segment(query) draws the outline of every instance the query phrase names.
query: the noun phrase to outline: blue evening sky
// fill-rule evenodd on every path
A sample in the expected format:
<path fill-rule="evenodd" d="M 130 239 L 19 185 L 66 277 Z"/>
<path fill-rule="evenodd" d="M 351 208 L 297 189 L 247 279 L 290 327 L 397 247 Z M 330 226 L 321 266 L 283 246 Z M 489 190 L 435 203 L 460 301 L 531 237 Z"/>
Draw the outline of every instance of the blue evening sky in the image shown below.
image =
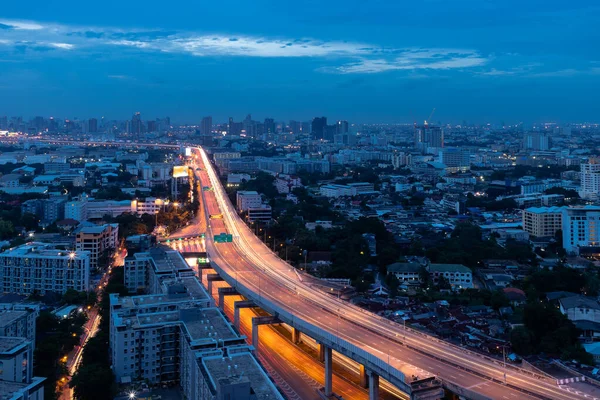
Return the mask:
<path fill-rule="evenodd" d="M 186 1 L 142 0 L 35 0 L 3 2 L 0 12 L 0 115 L 125 118 L 139 110 L 145 118 L 169 116 L 177 122 L 197 122 L 203 115 L 212 115 L 217 122 L 231 116 L 240 121 L 250 112 L 255 119 L 266 118 L 306 120 L 319 115 L 356 122 L 408 122 L 425 119 L 434 106 L 437 110 L 433 120 L 483 122 L 600 121 L 600 2 L 589 0 L 578 1 L 548 0 L 319 0 Z"/>

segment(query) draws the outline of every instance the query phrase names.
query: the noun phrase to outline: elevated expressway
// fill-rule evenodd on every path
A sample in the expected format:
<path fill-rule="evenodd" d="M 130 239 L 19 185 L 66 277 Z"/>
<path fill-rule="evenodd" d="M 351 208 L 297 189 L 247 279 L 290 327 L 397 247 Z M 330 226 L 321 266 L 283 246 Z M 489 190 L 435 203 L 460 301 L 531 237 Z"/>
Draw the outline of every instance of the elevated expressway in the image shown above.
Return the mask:
<path fill-rule="evenodd" d="M 447 388 L 464 397 L 474 399 L 594 399 L 594 396 L 571 393 L 558 386 L 554 380 L 513 366 L 505 366 L 499 361 L 467 350 L 397 324 L 312 288 L 304 282 L 291 266 L 279 258 L 257 238 L 238 215 L 228 198 L 205 152 L 200 148 L 195 148 L 193 169 L 202 186 L 212 188 L 201 192 L 207 220 L 206 248 L 212 266 L 224 280 L 242 295 L 294 329 L 297 335 L 306 334 L 321 344 L 325 368 L 325 395 L 332 394 L 332 349 L 363 365 L 364 380 L 370 388 L 370 399 L 378 398 L 379 376 L 414 398 L 418 398 L 420 384 L 413 382 L 416 376 L 421 380 L 435 376 Z M 215 243 L 212 239 L 214 235 L 226 232 L 233 235 L 233 243 Z"/>

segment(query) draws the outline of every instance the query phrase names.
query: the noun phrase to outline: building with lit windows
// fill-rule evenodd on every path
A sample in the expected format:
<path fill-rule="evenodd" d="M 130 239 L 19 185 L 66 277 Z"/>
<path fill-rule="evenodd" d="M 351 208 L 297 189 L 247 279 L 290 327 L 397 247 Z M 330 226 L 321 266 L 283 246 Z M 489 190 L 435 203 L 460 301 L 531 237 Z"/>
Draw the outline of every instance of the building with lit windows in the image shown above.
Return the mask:
<path fill-rule="evenodd" d="M 246 211 L 251 208 L 260 208 L 262 204 L 262 197 L 258 192 L 254 191 L 238 191 L 236 194 L 236 204 L 238 211 Z"/>
<path fill-rule="evenodd" d="M 562 229 L 562 213 L 563 207 L 531 207 L 522 211 L 523 230 L 533 236 L 538 237 L 551 237 L 555 235 L 557 231 Z"/>
<path fill-rule="evenodd" d="M 48 244 L 38 243 L 28 243 L 4 252 L 0 254 L 0 284 L 2 293 L 13 293 L 27 295 L 38 293 L 43 295 L 49 292 L 64 293 L 69 289 L 86 292 L 89 288 L 90 270 L 90 253 L 86 251 L 69 251 L 59 250 Z"/>
<path fill-rule="evenodd" d="M 600 206 L 581 206 L 579 207 L 565 207 L 562 211 L 562 224 L 563 246 L 567 253 L 572 254 L 578 254 L 583 250 L 593 250 L 595 248 L 600 248 Z M 596 249 L 595 253 L 600 252 Z"/>
<path fill-rule="evenodd" d="M 579 194 L 583 199 L 592 200 L 597 200 L 600 194 L 600 159 L 596 158 L 592 158 L 586 163 L 581 163 L 581 184 Z"/>
<path fill-rule="evenodd" d="M 89 252 L 90 264 L 91 268 L 95 268 L 99 267 L 98 263 L 104 252 L 118 248 L 118 231 L 119 225 L 115 223 L 116 224 L 107 224 L 95 226 L 87 226 L 79 228 L 76 232 L 76 247 L 77 251 L 85 251 Z"/>

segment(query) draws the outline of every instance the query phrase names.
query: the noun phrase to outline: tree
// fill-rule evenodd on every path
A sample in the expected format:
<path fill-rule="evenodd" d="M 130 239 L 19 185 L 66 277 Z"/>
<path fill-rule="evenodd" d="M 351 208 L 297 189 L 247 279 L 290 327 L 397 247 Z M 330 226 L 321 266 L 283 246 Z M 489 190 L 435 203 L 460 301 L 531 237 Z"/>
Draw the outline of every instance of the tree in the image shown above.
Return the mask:
<path fill-rule="evenodd" d="M 1 219 L 0 220 L 0 240 L 12 239 L 14 237 L 15 233 L 14 227 L 12 222 Z"/>
<path fill-rule="evenodd" d="M 100 364 L 95 363 L 91 364 L 82 364 L 72 378 L 70 383 L 70 387 L 74 388 L 74 394 L 76 398 L 90 400 L 103 400 L 113 398 L 115 394 L 114 385 L 114 375 L 110 367 Z"/>
<path fill-rule="evenodd" d="M 526 356 L 532 354 L 534 350 L 534 347 L 532 343 L 532 336 L 530 332 L 526 327 L 522 326 L 518 326 L 511 330 L 510 335 L 510 339 L 511 345 L 514 351 L 518 354 L 522 356 Z"/>

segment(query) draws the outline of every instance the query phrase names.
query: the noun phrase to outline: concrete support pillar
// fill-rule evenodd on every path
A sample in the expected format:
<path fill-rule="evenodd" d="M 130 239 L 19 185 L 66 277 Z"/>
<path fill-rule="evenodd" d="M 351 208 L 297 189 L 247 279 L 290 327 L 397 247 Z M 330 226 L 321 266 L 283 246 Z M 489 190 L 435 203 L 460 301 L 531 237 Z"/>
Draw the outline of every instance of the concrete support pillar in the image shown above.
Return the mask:
<path fill-rule="evenodd" d="M 332 359 L 332 349 L 326 346 L 322 346 L 324 347 L 324 357 L 325 377 L 325 381 L 324 392 L 325 396 L 331 396 L 333 392 L 332 389 L 333 380 Z"/>
<path fill-rule="evenodd" d="M 254 319 L 253 317 L 252 332 L 252 345 L 254 348 L 254 352 L 256 356 L 258 353 L 259 339 L 258 335 L 259 335 L 259 325 L 255 323 L 254 324 Z"/>
<path fill-rule="evenodd" d="M 258 352 L 259 338 L 259 331 L 258 327 L 261 325 L 277 324 L 282 322 L 276 317 L 272 316 L 264 316 L 262 317 L 252 317 L 252 344 L 254 348 L 255 356 Z"/>
<path fill-rule="evenodd" d="M 213 297 L 212 296 L 212 283 L 215 281 L 222 281 L 223 279 L 217 274 L 207 274 L 207 289 L 209 296 Z"/>
<path fill-rule="evenodd" d="M 292 342 L 295 344 L 299 344 L 301 340 L 301 333 L 298 329 L 293 327 L 292 330 Z"/>
<path fill-rule="evenodd" d="M 231 287 L 225 287 L 223 288 L 219 288 L 218 291 L 218 295 L 219 305 L 218 303 L 219 308 L 223 311 L 225 311 L 224 308 L 225 296 L 237 295 L 238 294 L 236 289 Z"/>
<path fill-rule="evenodd" d="M 379 375 L 376 374 L 372 372 L 369 372 L 369 400 L 378 400 L 379 394 Z"/>
<path fill-rule="evenodd" d="M 252 308 L 257 306 L 251 301 L 245 300 L 241 300 L 243 301 L 238 301 L 234 302 L 234 321 L 233 319 L 234 326 L 238 331 L 239 333 L 240 327 L 240 309 L 243 308 Z"/>
<path fill-rule="evenodd" d="M 359 374 L 360 386 L 366 389 L 369 385 L 369 379 L 366 368 L 363 364 L 359 364 Z"/>
<path fill-rule="evenodd" d="M 319 343 L 318 344 L 318 359 L 320 362 L 324 362 L 325 352 L 325 347 L 323 344 Z"/>

